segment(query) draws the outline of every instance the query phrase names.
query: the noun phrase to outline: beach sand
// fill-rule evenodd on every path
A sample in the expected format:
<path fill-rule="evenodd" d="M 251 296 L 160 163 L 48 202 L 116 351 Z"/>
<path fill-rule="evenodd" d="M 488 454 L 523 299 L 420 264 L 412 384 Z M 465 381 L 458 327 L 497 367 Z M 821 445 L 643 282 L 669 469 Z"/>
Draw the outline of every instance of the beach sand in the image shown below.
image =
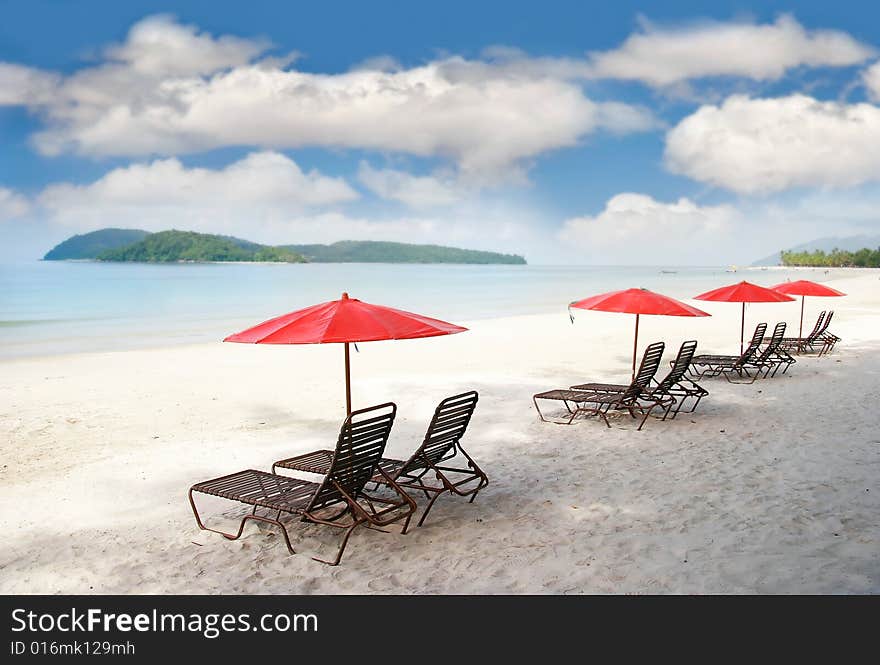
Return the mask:
<path fill-rule="evenodd" d="M 563 306 L 555 314 L 475 321 L 465 334 L 424 340 L 362 344 L 352 358 L 354 408 L 393 399 L 400 409 L 386 454 L 405 457 L 418 444 L 438 400 L 473 387 L 481 397 L 464 444 L 492 480 L 473 504 L 449 495 L 438 500 L 426 525 L 407 534 L 356 530 L 340 567 L 328 567 L 310 558 L 334 554 L 340 532 L 291 520 L 290 532 L 297 555 L 289 555 L 278 532 L 251 524 L 237 542 L 196 528 L 186 491 L 195 482 L 246 468 L 268 469 L 274 460 L 334 444 L 344 409 L 341 347 L 212 344 L 16 360 L 0 363 L 0 530 L 0 593 L 878 593 L 880 587 L 880 273 L 829 281 L 850 297 L 807 300 L 806 330 L 822 308 L 836 309 L 832 330 L 844 339 L 828 358 L 801 357 L 787 375 L 745 386 L 706 380 L 710 393 L 695 414 L 682 413 L 675 421 L 650 420 L 640 433 L 628 415 L 614 418 L 611 430 L 595 419 L 564 426 L 540 422 L 531 403 L 532 393 L 585 381 L 624 381 L 629 377 L 633 316 L 578 311 L 573 326 Z M 640 345 L 664 339 L 670 359 L 683 339 L 700 339 L 699 352 L 738 352 L 740 307 L 736 304 L 692 303 L 714 314 L 706 319 L 642 318 Z M 788 320 L 790 335 L 796 331 L 800 303 L 748 306 L 747 336 L 758 321 Z M 206 520 L 234 529 L 245 507 L 205 497 Z"/>

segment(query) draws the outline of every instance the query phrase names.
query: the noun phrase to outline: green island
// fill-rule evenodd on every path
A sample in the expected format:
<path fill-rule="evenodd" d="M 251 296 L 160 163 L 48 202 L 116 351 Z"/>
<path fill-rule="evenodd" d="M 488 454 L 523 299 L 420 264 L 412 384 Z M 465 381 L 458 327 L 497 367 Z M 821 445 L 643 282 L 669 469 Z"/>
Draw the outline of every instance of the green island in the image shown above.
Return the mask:
<path fill-rule="evenodd" d="M 863 267 L 876 268 L 880 267 L 880 248 L 873 250 L 866 247 L 855 251 L 850 251 L 834 249 L 827 253 L 823 250 L 805 251 L 781 251 L 781 257 L 782 265 L 793 267 Z"/>
<path fill-rule="evenodd" d="M 229 236 L 173 230 L 150 233 L 143 230 L 108 228 L 72 237 L 58 244 L 44 256 L 44 260 L 90 260 L 112 262 L 138 262 L 161 263 L 184 262 L 223 262 L 346 263 L 350 262 L 381 263 L 513 264 L 526 264 L 523 256 L 442 246 L 373 241 L 342 241 L 327 245 L 314 244 L 269 246 Z"/>
<path fill-rule="evenodd" d="M 105 250 L 114 249 L 132 244 L 141 240 L 150 234 L 146 231 L 133 229 L 107 228 L 99 231 L 79 235 L 75 235 L 59 244 L 44 255 L 44 260 L 81 260 L 94 259 Z"/>
<path fill-rule="evenodd" d="M 516 255 L 465 249 L 435 245 L 424 245 L 379 241 L 340 241 L 329 245 L 314 244 L 308 245 L 287 245 L 283 247 L 304 255 L 311 262 L 343 263 L 348 262 L 381 263 L 447 263 L 470 264 L 526 264 L 525 258 Z"/>
<path fill-rule="evenodd" d="M 307 261 L 302 255 L 284 248 L 261 245 L 229 237 L 185 231 L 170 230 L 149 234 L 137 242 L 113 249 L 103 250 L 94 258 L 99 261 L 164 263 L 169 262 L 278 262 L 299 263 Z"/>

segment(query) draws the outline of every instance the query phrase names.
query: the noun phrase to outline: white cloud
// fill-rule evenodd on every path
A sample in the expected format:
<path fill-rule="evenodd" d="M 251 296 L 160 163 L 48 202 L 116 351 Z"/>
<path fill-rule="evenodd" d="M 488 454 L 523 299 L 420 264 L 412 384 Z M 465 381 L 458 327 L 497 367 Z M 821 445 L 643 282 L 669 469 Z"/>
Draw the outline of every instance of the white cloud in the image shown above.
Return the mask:
<path fill-rule="evenodd" d="M 783 76 L 787 70 L 799 66 L 847 66 L 862 63 L 874 53 L 874 49 L 859 42 L 847 33 L 834 30 L 807 30 L 791 15 L 781 15 L 773 24 L 759 24 L 740 22 L 706 22 L 685 27 L 671 28 L 658 27 L 644 21 L 642 31 L 629 36 L 621 46 L 613 50 L 588 54 L 591 76 L 605 78 L 638 80 L 653 86 L 664 87 L 690 79 L 711 76 L 737 76 L 760 80 L 776 80 Z"/>
<path fill-rule="evenodd" d="M 738 95 L 730 97 L 720 106 L 704 105 L 667 133 L 665 159 L 671 170 L 699 181 L 747 194 L 768 193 L 798 186 L 845 187 L 880 179 L 880 108 L 867 103 L 847 104 L 819 101 L 803 94 L 778 98 L 756 99 Z"/>
<path fill-rule="evenodd" d="M 450 205 L 459 201 L 466 195 L 466 190 L 451 177 L 438 174 L 426 176 L 416 176 L 403 171 L 392 169 L 375 169 L 367 162 L 361 162 L 358 173 L 358 181 L 381 198 L 399 201 L 413 208 L 426 208 Z"/>
<path fill-rule="evenodd" d="M 198 33 L 197 28 L 191 25 L 186 26 L 176 23 L 173 17 L 166 15 L 156 15 L 144 19 L 132 26 L 125 43 L 107 48 L 105 55 L 107 60 L 122 63 L 133 70 L 152 76 L 212 74 L 223 69 L 245 64 L 272 46 L 266 39 L 244 39 L 233 36 L 223 36 L 216 38 L 206 33 Z"/>
<path fill-rule="evenodd" d="M 862 75 L 862 79 L 868 91 L 869 96 L 875 101 L 880 101 L 880 60 L 864 71 Z"/>
<path fill-rule="evenodd" d="M 232 235 L 259 242 L 276 244 L 330 242 L 347 239 L 432 243 L 513 252 L 533 245 L 532 219 L 522 212 L 464 201 L 457 203 L 454 214 L 433 215 L 425 213 L 387 217 L 367 216 L 345 212 L 340 206 L 359 196 L 343 179 L 333 178 L 314 171 L 305 173 L 291 160 L 278 152 L 254 153 L 221 169 L 187 168 L 177 158 L 161 159 L 112 170 L 94 182 L 81 185 L 60 183 L 48 186 L 34 199 L 32 209 L 54 229 L 62 228 L 78 233 L 110 226 L 158 231 L 173 228 Z"/>
<path fill-rule="evenodd" d="M 729 205 L 701 206 L 686 198 L 670 203 L 658 201 L 647 195 L 635 193 L 621 193 L 608 200 L 603 210 L 595 216 L 582 216 L 566 220 L 558 234 L 560 241 L 579 252 L 586 262 L 602 264 L 621 264 L 672 265 L 691 264 L 706 265 L 724 255 L 729 256 L 731 247 L 719 247 L 719 241 L 731 233 L 741 218 L 739 212 Z"/>
<path fill-rule="evenodd" d="M 268 244 L 327 243 L 343 240 L 386 240 L 415 243 L 428 243 L 522 254 L 524 249 L 547 260 L 556 256 L 556 244 L 536 228 L 540 214 L 523 206 L 514 208 L 502 200 L 490 201 L 461 200 L 433 215 L 429 210 L 399 215 L 364 215 L 342 207 L 359 195 L 344 181 L 314 171 L 305 173 L 291 160 L 276 152 L 254 153 L 221 169 L 189 168 L 173 157 L 114 169 L 95 181 L 81 185 L 58 183 L 48 186 L 28 204 L 31 217 L 44 226 L 51 241 L 28 241 L 43 253 L 67 235 L 108 227 L 139 228 L 151 231 L 175 229 L 232 235 Z M 15 225 L 10 231 L 21 238 L 30 225 Z M 0 216 L 2 220 L 3 202 L 11 193 L 0 188 Z M 17 210 L 29 202 L 14 194 Z"/>
<path fill-rule="evenodd" d="M 0 62 L 0 106 L 26 105 L 37 106 L 47 103 L 51 100 L 60 79 L 57 75 L 29 67 L 10 63 Z"/>
<path fill-rule="evenodd" d="M 8 188 L 0 186 L 0 222 L 19 218 L 25 215 L 30 209 L 30 205 L 25 197 Z"/>
<path fill-rule="evenodd" d="M 547 151 L 575 145 L 587 134 L 602 129 L 625 132 L 653 129 L 657 123 L 647 110 L 616 103 L 594 102 L 586 97 L 578 83 L 526 67 L 450 57 L 407 69 L 389 69 L 387 61 L 339 74 L 319 74 L 287 69 L 274 60 L 252 61 L 265 48 L 263 42 L 205 35 L 163 17 L 146 19 L 133 27 L 125 43 L 107 50 L 107 61 L 56 81 L 52 95 L 16 92 L 0 94 L 40 112 L 47 127 L 35 137 L 37 147 L 46 155 L 71 152 L 95 155 L 177 154 L 233 145 L 280 149 L 307 146 L 354 148 L 444 157 L 455 161 L 464 173 L 474 176 L 514 168 L 517 163 Z M 14 81 L 0 74 L 0 91 L 10 87 Z"/>
<path fill-rule="evenodd" d="M 851 191 L 812 191 L 806 194 L 789 194 L 763 199 L 740 200 L 735 204 L 701 205 L 687 198 L 665 203 L 643 194 L 625 193 L 612 197 L 598 214 L 566 220 L 557 235 L 559 254 L 572 262 L 612 265 L 691 265 L 720 266 L 732 264 L 745 265 L 783 249 L 816 239 L 831 236 L 876 235 L 878 231 L 876 212 L 880 203 L 880 185 L 870 185 Z"/>
<path fill-rule="evenodd" d="M 222 169 L 186 168 L 176 157 L 114 169 L 90 184 L 76 185 L 65 183 L 50 185 L 36 199 L 52 221 L 85 230 L 110 226 L 132 226 L 149 230 L 176 228 L 211 231 L 233 228 L 245 232 L 249 225 L 258 226 L 265 221 L 290 217 L 312 208 L 345 202 L 357 198 L 357 193 L 342 179 L 329 177 L 314 171 L 304 173 L 289 157 L 273 152 L 253 153 Z"/>

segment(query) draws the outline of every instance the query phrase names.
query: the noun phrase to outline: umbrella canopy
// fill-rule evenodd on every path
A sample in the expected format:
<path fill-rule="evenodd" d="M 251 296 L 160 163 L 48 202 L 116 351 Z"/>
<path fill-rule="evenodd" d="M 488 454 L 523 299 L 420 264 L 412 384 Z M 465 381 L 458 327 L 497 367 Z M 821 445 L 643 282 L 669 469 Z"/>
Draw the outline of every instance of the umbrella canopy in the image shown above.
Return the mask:
<path fill-rule="evenodd" d="M 669 297 L 643 288 L 633 288 L 624 290 L 604 293 L 571 303 L 570 307 L 588 310 L 636 314 L 632 372 L 635 377 L 638 336 L 639 318 L 641 314 L 652 315 L 701 317 L 710 316 L 710 314 Z"/>
<path fill-rule="evenodd" d="M 316 305 L 282 315 L 225 338 L 223 342 L 232 342 L 262 344 L 306 344 L 343 343 L 345 350 L 346 412 L 351 413 L 350 367 L 349 344 L 359 342 L 430 337 L 465 332 L 467 328 L 409 312 L 363 302 L 349 297 L 347 293 L 343 293 L 341 299 Z"/>
<path fill-rule="evenodd" d="M 800 295 L 802 298 L 802 303 L 800 316 L 799 337 L 803 337 L 803 321 L 805 296 L 832 297 L 836 297 L 845 296 L 845 293 L 819 283 L 808 280 L 799 280 L 782 283 L 769 288 L 780 293 L 791 295 Z"/>
<path fill-rule="evenodd" d="M 695 296 L 695 299 L 707 301 L 730 302 L 737 302 L 742 303 L 741 348 L 741 354 L 744 347 L 744 327 L 745 303 L 772 302 L 784 302 L 795 300 L 788 295 L 745 281 L 737 283 L 723 287 Z"/>

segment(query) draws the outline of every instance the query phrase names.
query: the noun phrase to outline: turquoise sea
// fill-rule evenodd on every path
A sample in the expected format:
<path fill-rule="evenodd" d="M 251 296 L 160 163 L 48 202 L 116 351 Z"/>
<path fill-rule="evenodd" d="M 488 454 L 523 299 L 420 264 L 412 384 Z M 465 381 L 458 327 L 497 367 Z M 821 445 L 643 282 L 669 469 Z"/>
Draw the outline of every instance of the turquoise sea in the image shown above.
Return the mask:
<path fill-rule="evenodd" d="M 342 291 L 362 300 L 408 310 L 454 322 L 500 316 L 563 311 L 571 301 L 614 289 L 644 287 L 678 298 L 688 298 L 709 289 L 743 279 L 769 286 L 794 275 L 790 271 L 749 269 L 730 274 L 722 267 L 610 267 L 347 264 L 120 264 L 38 261 L 0 265 L 0 358 L 88 351 L 102 351 L 212 341 L 277 315 L 320 302 L 338 298 Z"/>

